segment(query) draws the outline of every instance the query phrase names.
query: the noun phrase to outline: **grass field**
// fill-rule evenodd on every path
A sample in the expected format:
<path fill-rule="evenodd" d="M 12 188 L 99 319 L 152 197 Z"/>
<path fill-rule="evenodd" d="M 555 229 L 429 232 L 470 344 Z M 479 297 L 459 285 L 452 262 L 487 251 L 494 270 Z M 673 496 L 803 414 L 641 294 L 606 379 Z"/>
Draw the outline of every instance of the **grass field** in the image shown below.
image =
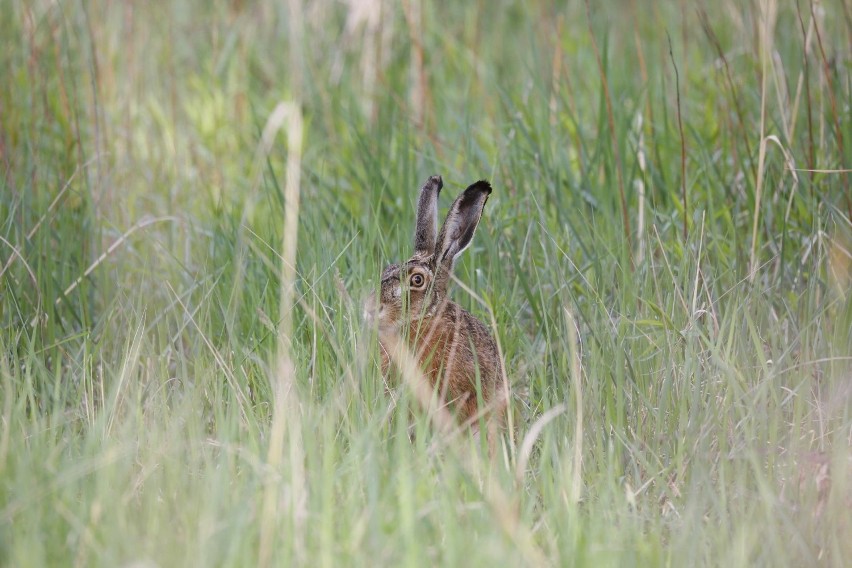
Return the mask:
<path fill-rule="evenodd" d="M 453 565 L 476 566 L 849 566 L 852 560 L 852 143 L 852 5 L 847 1 L 606 2 L 332 2 L 0 0 L 0 554 L 1 566 L 310 566 Z M 495 186 L 473 245 L 457 264 L 453 298 L 494 328 L 513 390 L 509 425 L 495 460 L 467 436 L 446 437 L 430 421 L 405 384 L 388 391 L 381 375 L 375 334 L 363 320 L 361 307 L 385 264 L 410 255 L 417 189 L 431 173 L 445 178 L 442 212 L 465 185 L 485 177 Z"/>

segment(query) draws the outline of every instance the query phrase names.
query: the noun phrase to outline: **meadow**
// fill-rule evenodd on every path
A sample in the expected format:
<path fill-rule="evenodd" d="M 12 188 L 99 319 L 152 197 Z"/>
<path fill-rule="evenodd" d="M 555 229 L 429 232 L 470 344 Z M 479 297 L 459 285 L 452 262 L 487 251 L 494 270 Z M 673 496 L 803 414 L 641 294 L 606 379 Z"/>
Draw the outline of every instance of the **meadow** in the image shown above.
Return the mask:
<path fill-rule="evenodd" d="M 780 2 L 774 0 L 561 2 L 267 1 L 0 0 L 0 566 L 34 566 L 849 566 L 852 559 L 852 8 L 848 0 Z M 417 191 L 431 174 L 443 175 L 442 216 L 459 190 L 484 177 L 494 188 L 472 246 L 457 263 L 452 298 L 489 325 L 499 343 L 512 393 L 507 426 L 495 457 L 463 431 L 447 433 L 412 393 L 409 372 L 388 385 L 381 373 L 376 335 L 361 310 L 385 265 L 411 254 Z"/>

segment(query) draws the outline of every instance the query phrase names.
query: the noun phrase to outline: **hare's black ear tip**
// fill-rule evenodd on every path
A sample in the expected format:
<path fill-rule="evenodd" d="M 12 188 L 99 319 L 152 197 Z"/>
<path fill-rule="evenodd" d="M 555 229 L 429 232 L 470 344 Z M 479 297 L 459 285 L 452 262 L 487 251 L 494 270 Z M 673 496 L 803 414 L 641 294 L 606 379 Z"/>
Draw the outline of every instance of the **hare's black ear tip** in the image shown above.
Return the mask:
<path fill-rule="evenodd" d="M 488 195 L 490 195 L 492 191 L 492 186 L 488 181 L 483 179 L 478 181 L 471 185 L 469 189 L 486 193 Z"/>
<path fill-rule="evenodd" d="M 436 174 L 429 177 L 426 182 L 423 189 L 427 188 L 436 189 L 439 193 L 443 187 L 443 183 L 442 176 Z"/>

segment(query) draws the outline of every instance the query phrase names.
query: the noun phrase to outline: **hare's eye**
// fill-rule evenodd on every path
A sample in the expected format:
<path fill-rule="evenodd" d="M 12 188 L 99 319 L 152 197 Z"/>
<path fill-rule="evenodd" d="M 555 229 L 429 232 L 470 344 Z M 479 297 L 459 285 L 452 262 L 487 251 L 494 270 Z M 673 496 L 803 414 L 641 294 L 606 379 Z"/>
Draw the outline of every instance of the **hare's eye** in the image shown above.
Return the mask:
<path fill-rule="evenodd" d="M 418 288 L 422 286 L 424 282 L 424 277 L 420 274 L 413 274 L 410 280 L 411 286 Z"/>

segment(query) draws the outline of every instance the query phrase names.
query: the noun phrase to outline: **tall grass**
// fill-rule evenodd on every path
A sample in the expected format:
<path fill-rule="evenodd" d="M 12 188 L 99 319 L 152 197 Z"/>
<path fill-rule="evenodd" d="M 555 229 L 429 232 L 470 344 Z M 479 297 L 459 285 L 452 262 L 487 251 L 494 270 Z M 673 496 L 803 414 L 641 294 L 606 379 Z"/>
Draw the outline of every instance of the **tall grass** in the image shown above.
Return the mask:
<path fill-rule="evenodd" d="M 843 3 L 720 2 L 514 3 L 336 2 L 63 2 L 2 0 L 0 77 L 0 564 L 9 566 L 360 565 L 848 565 L 852 559 L 852 252 L 851 9 Z M 384 264 L 410 253 L 416 190 L 434 172 L 443 175 L 449 195 L 483 176 L 496 187 L 473 245 L 458 266 L 454 298 L 494 327 L 512 386 L 511 423 L 495 460 L 465 437 L 449 443 L 405 384 L 386 385 L 380 373 L 376 341 L 360 311 Z M 302 133 L 276 108 L 304 118 Z"/>

